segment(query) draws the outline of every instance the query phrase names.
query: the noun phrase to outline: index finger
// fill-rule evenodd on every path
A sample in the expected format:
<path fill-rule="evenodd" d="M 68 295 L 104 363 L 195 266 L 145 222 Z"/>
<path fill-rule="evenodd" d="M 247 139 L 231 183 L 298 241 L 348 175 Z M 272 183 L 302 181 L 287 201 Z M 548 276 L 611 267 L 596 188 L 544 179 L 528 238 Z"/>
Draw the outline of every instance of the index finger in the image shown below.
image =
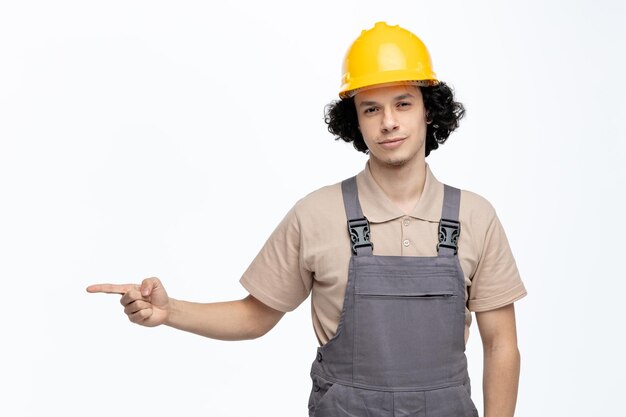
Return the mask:
<path fill-rule="evenodd" d="M 95 284 L 86 288 L 87 292 L 92 293 L 97 293 L 118 294 L 122 295 L 133 289 L 139 289 L 139 285 L 135 284 Z"/>

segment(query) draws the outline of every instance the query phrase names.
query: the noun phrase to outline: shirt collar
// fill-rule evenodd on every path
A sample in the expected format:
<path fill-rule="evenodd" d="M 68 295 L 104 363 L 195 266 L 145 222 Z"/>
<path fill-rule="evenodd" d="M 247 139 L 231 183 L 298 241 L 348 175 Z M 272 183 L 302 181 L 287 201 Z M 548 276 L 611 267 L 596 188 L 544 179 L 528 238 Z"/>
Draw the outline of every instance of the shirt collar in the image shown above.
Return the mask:
<path fill-rule="evenodd" d="M 363 212 L 370 222 L 377 223 L 381 223 L 405 216 L 403 212 L 393 204 L 382 189 L 373 178 L 369 168 L 369 163 L 366 163 L 365 169 L 357 175 L 357 183 L 359 198 Z M 439 222 L 441 217 L 443 200 L 443 184 L 436 179 L 429 168 L 428 164 L 426 164 L 426 178 L 422 194 L 417 204 L 408 215 L 411 217 L 427 221 L 435 222 Z"/>

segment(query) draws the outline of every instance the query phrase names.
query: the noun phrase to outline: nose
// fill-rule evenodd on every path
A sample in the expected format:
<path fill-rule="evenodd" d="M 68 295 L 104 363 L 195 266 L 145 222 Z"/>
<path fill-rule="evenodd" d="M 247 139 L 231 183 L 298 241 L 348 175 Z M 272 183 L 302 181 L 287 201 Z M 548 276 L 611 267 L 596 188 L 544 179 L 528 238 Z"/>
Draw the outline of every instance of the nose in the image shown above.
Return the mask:
<path fill-rule="evenodd" d="M 383 117 L 381 123 L 381 131 L 384 133 L 390 132 L 398 128 L 398 123 L 394 113 L 392 109 L 387 108 L 384 110 Z"/>

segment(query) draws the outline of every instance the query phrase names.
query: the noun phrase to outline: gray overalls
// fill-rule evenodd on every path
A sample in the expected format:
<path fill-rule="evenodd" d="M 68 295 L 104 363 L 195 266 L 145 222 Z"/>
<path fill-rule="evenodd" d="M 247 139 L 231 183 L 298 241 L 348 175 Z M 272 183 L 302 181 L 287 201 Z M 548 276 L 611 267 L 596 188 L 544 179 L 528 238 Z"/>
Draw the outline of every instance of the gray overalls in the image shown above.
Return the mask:
<path fill-rule="evenodd" d="M 460 227 L 458 221 L 460 190 L 445 185 L 444 201 L 439 229 L 438 257 L 374 256 L 369 236 L 369 223 L 363 215 L 358 198 L 356 181 L 355 176 L 341 183 L 353 253 L 351 259 L 343 309 L 336 334 L 328 343 L 318 349 L 311 371 L 313 386 L 309 403 L 309 417 L 477 417 L 478 413 L 471 399 L 464 340 L 465 318 L 465 281 L 456 253 Z"/>

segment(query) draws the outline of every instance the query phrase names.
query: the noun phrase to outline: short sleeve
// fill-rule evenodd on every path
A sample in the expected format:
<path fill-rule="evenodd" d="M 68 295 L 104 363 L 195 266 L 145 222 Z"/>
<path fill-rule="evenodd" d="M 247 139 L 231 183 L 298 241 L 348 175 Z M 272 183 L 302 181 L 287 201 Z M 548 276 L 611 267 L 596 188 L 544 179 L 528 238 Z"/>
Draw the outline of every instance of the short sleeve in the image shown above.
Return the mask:
<path fill-rule="evenodd" d="M 468 307 L 470 311 L 480 312 L 492 310 L 505 306 L 518 300 L 526 295 L 526 290 L 522 281 L 505 232 L 494 210 L 484 237 L 484 243 L 475 272 L 471 279 L 472 283 L 469 288 Z"/>
<path fill-rule="evenodd" d="M 279 311 L 288 312 L 293 310 L 303 302 L 309 295 L 312 285 L 312 273 L 303 268 L 302 264 L 300 227 L 295 206 L 287 214 L 271 235 L 258 254 L 244 273 L 240 281 L 243 287 L 253 296 L 265 304 Z"/>

